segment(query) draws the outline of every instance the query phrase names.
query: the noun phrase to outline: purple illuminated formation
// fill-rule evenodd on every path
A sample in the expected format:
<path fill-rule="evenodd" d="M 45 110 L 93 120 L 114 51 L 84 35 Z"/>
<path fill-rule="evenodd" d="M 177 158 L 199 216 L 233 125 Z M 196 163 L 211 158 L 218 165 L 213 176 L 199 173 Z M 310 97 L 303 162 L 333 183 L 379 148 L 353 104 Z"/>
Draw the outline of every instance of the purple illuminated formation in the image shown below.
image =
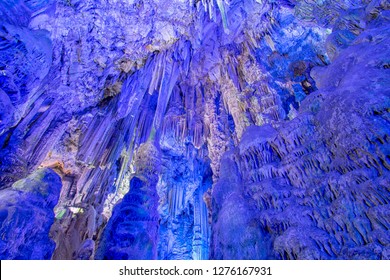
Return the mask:
<path fill-rule="evenodd" d="M 385 0 L 38 0 L 0 0 L 0 259 L 390 259 L 390 2 Z"/>

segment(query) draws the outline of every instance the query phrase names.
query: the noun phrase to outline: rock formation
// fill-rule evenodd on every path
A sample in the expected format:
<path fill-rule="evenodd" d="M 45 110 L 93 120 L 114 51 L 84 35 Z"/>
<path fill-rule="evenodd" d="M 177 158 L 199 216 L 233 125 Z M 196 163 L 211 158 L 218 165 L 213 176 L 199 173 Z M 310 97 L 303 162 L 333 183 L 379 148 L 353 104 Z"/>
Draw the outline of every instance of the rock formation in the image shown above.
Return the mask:
<path fill-rule="evenodd" d="M 5 0 L 0 5 L 0 259 L 390 259 L 390 2 L 385 0 L 173 0 Z"/>

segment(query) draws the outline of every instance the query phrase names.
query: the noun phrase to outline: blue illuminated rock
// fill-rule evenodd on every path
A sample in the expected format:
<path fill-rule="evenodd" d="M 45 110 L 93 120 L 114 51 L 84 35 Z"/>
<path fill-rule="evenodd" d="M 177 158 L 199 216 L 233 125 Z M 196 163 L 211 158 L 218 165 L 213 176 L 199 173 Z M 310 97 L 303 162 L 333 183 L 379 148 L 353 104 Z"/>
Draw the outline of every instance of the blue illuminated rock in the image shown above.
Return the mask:
<path fill-rule="evenodd" d="M 373 28 L 365 31 L 328 66 L 311 70 L 319 89 L 304 100 L 296 118 L 290 121 L 281 123 L 277 126 L 248 127 L 234 153 L 222 160 L 221 169 L 227 169 L 213 189 L 215 208 L 218 209 L 213 227 L 214 258 L 223 258 L 234 254 L 232 258 L 246 259 L 261 258 L 302 259 L 388 259 L 389 237 L 389 223 L 388 216 L 390 197 L 390 184 L 388 156 L 389 148 L 389 119 L 390 91 L 386 85 L 390 75 L 385 66 L 389 53 L 386 47 L 389 43 L 387 26 L 372 22 Z M 268 242 L 261 248 L 268 248 L 268 255 L 259 256 L 260 250 L 248 252 L 249 246 L 242 246 L 245 234 L 250 239 L 260 242 L 267 238 Z M 231 235 L 218 234 L 222 226 L 225 230 L 236 223 L 240 225 Z M 239 208 L 254 206 L 252 211 L 234 211 L 234 206 L 242 205 L 244 200 L 245 204 Z M 254 224 L 260 228 L 257 232 L 249 233 Z M 248 213 L 257 217 L 257 223 L 252 222 Z M 364 78 L 356 79 L 364 72 Z M 236 174 L 233 180 L 231 174 Z"/>
<path fill-rule="evenodd" d="M 0 194 L 2 242 L 0 248 L 1 258 L 68 259 L 388 259 L 390 255 L 389 211 L 390 183 L 389 113 L 390 55 L 389 49 L 390 3 L 385 0 L 250 0 L 246 1 L 230 0 L 83 0 L 8 0 L 0 2 Z M 17 230 L 22 226 L 35 232 L 30 237 Z M 29 207 L 21 209 L 22 200 Z"/>
<path fill-rule="evenodd" d="M 140 260 L 157 259 L 157 246 L 159 217 L 157 212 L 158 198 L 156 188 L 160 164 L 159 156 L 159 151 L 151 141 L 141 145 L 137 151 L 135 163 L 136 169 L 136 175 L 130 179 L 130 189 L 121 202 L 116 205 L 113 210 L 112 216 L 105 228 L 96 257 L 99 259 L 125 259 Z"/>
<path fill-rule="evenodd" d="M 39 169 L 27 177 L 14 183 L 11 188 L 0 191 L 0 233 L 2 237 L 0 243 L 0 259 L 50 259 L 55 248 L 55 242 L 49 238 L 49 234 L 50 228 L 54 221 L 54 215 L 53 208 L 57 204 L 61 188 L 61 179 L 52 169 Z"/>

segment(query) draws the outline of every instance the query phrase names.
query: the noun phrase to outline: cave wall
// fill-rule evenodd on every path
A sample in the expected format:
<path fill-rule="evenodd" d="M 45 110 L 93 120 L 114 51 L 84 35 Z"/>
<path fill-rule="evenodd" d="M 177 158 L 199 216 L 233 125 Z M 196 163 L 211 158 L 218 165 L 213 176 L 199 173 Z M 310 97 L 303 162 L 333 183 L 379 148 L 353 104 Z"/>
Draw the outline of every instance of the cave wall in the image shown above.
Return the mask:
<path fill-rule="evenodd" d="M 174 0 L 169 2 L 160 0 L 7 0 L 0 3 L 0 192 L 2 240 L 0 250 L 2 259 L 290 259 L 388 259 L 390 239 L 389 226 L 389 93 L 389 2 L 384 0 L 335 1 L 273 0 Z M 16 229 L 35 227 L 31 237 Z M 50 189 L 50 200 L 47 195 L 33 189 Z"/>

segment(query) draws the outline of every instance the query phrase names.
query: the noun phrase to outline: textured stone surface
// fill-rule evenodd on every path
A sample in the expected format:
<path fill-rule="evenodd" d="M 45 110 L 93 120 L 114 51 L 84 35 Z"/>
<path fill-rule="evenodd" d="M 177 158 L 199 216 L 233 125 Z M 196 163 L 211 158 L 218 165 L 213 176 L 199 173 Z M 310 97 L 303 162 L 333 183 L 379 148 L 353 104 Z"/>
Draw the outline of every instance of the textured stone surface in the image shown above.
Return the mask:
<path fill-rule="evenodd" d="M 153 258 L 166 259 L 264 259 L 312 259 L 389 258 L 389 108 L 389 38 L 390 5 L 387 0 L 247 0 L 99 0 L 7 0 L 0 3 L 0 179 L 1 205 L 6 205 L 21 192 L 14 187 L 22 182 L 25 190 L 37 188 L 36 182 L 28 179 L 45 169 L 57 173 L 62 181 L 53 180 L 54 186 L 61 186 L 58 202 L 48 204 L 28 207 L 38 228 L 36 247 L 3 223 L 2 228 L 7 235 L 3 258 L 30 258 L 75 259 Z M 44 211 L 48 222 L 37 218 Z M 14 248 L 26 243 L 12 254 L 7 248 Z M 54 207 L 54 224 L 49 216 Z"/>
<path fill-rule="evenodd" d="M 136 153 L 134 165 L 136 166 L 135 174 L 130 180 L 130 191 L 125 195 L 123 199 L 113 210 L 113 214 L 104 231 L 96 257 L 98 259 L 130 259 L 134 260 L 147 259 L 157 259 L 157 245 L 159 221 L 159 217 L 157 212 L 158 200 L 156 186 L 158 178 L 159 168 L 161 164 L 159 159 L 160 157 L 158 149 L 153 142 L 149 141 L 140 146 Z"/>
<path fill-rule="evenodd" d="M 372 22 L 367 30 L 361 33 L 350 46 L 342 50 L 330 66 L 312 69 L 319 89 L 304 100 L 296 118 L 288 122 L 282 122 L 276 126 L 248 127 L 237 148 L 222 161 L 222 166 L 226 171 L 213 189 L 214 206 L 219 210 L 215 213 L 213 248 L 214 258 L 230 258 L 333 259 L 388 259 L 389 241 L 389 223 L 388 216 L 390 196 L 389 157 L 389 121 L 390 89 L 386 86 L 390 75 L 383 63 L 389 58 L 387 25 Z M 263 256 L 260 249 L 244 250 L 251 247 L 243 243 L 250 239 L 252 246 L 267 239 L 263 248 L 270 248 Z M 238 221 L 239 225 L 230 235 L 220 235 Z M 364 78 L 357 79 L 361 73 L 365 73 Z M 241 210 L 253 206 L 251 211 Z M 247 213 L 252 213 L 254 218 L 250 218 Z M 254 226 L 259 229 L 250 232 Z"/>
<path fill-rule="evenodd" d="M 59 176 L 51 169 L 40 169 L 27 177 L 14 183 L 11 188 L 0 191 L 0 211 L 1 215 L 0 222 L 0 232 L 1 236 L 0 247 L 0 259 L 50 259 L 55 248 L 55 244 L 49 237 L 50 228 L 54 221 L 54 214 L 53 209 L 58 200 L 61 187 L 61 181 Z"/>

